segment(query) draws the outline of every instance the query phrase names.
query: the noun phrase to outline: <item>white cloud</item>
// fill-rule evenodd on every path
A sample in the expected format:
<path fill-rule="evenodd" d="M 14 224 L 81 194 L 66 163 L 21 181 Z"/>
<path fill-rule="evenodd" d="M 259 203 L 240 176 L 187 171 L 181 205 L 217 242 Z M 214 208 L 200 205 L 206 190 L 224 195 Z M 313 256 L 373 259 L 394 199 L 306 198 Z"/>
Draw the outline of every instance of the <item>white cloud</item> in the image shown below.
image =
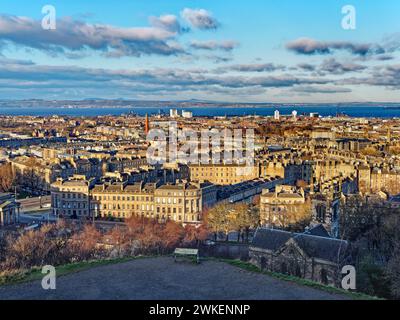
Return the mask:
<path fill-rule="evenodd" d="M 185 8 L 181 13 L 182 18 L 186 20 L 192 27 L 203 30 L 215 30 L 219 28 L 220 24 L 212 15 L 210 12 L 204 9 L 193 9 Z"/>

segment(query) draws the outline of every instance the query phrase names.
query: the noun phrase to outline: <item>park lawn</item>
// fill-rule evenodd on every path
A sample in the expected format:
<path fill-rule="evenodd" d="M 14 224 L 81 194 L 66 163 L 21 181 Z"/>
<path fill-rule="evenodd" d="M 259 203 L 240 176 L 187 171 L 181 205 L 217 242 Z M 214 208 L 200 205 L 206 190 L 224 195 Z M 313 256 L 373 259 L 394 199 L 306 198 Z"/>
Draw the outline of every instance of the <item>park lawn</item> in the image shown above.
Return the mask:
<path fill-rule="evenodd" d="M 111 259 L 99 260 L 87 261 L 68 264 L 55 267 L 57 276 L 61 276 L 90 269 L 96 267 L 113 264 L 124 263 L 135 259 L 146 258 L 150 257 L 139 256 L 137 257 L 132 257 Z M 38 267 L 35 267 L 29 270 L 18 270 L 14 272 L 6 272 L 0 273 L 0 286 L 16 284 L 38 280 L 42 279 L 45 275 L 41 273 L 42 268 Z"/>
<path fill-rule="evenodd" d="M 226 259 L 208 258 L 202 258 L 201 261 L 211 260 L 223 262 L 250 272 L 261 273 L 279 280 L 295 283 L 299 285 L 310 287 L 334 294 L 340 294 L 356 300 L 379 300 L 380 298 L 357 292 L 353 292 L 331 286 L 327 286 L 322 284 L 305 279 L 268 271 L 263 271 L 255 265 L 239 260 Z M 130 257 L 80 262 L 57 266 L 56 271 L 57 276 L 61 276 L 86 270 L 96 267 L 127 262 L 137 259 L 151 258 L 155 258 L 160 256 L 139 256 L 135 257 Z M 43 279 L 44 274 L 41 273 L 41 268 L 36 267 L 29 270 L 19 270 L 14 272 L 0 273 L 0 286 L 16 284 Z M 191 262 L 192 259 L 187 259 Z"/>
<path fill-rule="evenodd" d="M 331 286 L 324 285 L 320 283 L 305 279 L 283 274 L 268 271 L 264 271 L 254 265 L 250 263 L 239 260 L 222 259 L 218 259 L 218 260 L 248 271 L 257 273 L 261 273 L 283 281 L 292 282 L 304 286 L 310 287 L 327 292 L 334 294 L 338 294 L 345 295 L 353 299 L 358 300 L 385 300 L 378 297 L 371 296 L 360 292 L 349 291 Z"/>

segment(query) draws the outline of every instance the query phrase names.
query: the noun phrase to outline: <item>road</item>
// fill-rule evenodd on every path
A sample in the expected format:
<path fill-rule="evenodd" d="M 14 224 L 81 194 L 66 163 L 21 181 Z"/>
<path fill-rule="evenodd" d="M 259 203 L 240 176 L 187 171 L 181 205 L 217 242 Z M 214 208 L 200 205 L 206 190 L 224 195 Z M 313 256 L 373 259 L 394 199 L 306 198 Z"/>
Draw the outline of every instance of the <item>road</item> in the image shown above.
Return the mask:
<path fill-rule="evenodd" d="M 51 196 L 42 196 L 41 198 L 37 197 L 31 198 L 21 199 L 17 201 L 21 204 L 21 212 L 31 212 L 38 211 L 44 208 L 49 207 L 51 203 Z M 42 204 L 42 208 L 41 208 L 40 204 Z"/>
<path fill-rule="evenodd" d="M 161 257 L 163 258 L 139 259 L 123 263 L 98 267 L 56 278 L 56 290 L 47 291 L 41 288 L 41 281 L 8 286 L 0 287 L 0 300 L 7 299 L 15 300 L 19 299 L 34 300 L 38 299 L 57 300 L 71 299 L 76 300 L 86 299 L 91 300 L 212 300 L 336 300 L 348 299 L 348 297 L 314 289 L 283 281 L 261 274 L 247 271 L 222 262 L 206 261 L 198 265 L 188 262 L 182 262 L 174 263 L 172 257 Z"/>

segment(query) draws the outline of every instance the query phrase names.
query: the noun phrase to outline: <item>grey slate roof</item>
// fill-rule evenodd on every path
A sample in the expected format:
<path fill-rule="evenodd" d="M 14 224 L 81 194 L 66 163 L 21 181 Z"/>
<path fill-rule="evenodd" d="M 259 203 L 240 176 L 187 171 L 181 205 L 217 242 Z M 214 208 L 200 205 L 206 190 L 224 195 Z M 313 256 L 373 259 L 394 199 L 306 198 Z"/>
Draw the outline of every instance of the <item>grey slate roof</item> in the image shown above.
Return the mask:
<path fill-rule="evenodd" d="M 321 259 L 336 263 L 342 259 L 348 247 L 348 243 L 345 241 L 332 238 L 317 236 L 309 234 L 292 233 L 290 232 L 280 230 L 263 228 L 259 228 L 254 237 L 251 246 L 252 247 L 269 250 L 275 252 L 287 243 L 292 238 L 303 251 L 310 257 Z"/>
<path fill-rule="evenodd" d="M 264 249 L 275 251 L 277 250 L 283 245 L 291 238 L 293 234 L 289 232 L 279 230 L 271 229 L 267 229 L 259 228 L 256 232 L 252 242 L 251 246 Z"/>
<path fill-rule="evenodd" d="M 296 242 L 304 252 L 306 252 L 308 256 L 321 259 L 328 261 L 335 262 L 339 262 L 343 256 L 346 251 L 347 247 L 347 243 L 346 241 L 329 238 L 315 236 L 304 234 L 299 234 L 294 237 L 294 239 Z"/>
<path fill-rule="evenodd" d="M 330 238 L 330 236 L 328 232 L 322 224 L 320 224 L 310 229 L 310 230 L 306 233 L 311 235 L 323 237 Z"/>

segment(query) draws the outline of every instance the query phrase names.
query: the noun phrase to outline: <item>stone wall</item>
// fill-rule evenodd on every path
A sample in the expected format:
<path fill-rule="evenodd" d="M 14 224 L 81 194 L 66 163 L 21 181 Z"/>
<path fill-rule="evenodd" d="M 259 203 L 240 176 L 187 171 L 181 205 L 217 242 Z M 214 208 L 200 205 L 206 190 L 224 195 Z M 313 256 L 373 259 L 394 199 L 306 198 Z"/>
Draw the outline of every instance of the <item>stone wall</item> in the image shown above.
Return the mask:
<path fill-rule="evenodd" d="M 292 248 L 288 247 L 278 254 L 274 253 L 271 251 L 253 248 L 250 247 L 249 252 L 249 261 L 263 270 L 285 274 L 302 278 L 328 285 L 338 286 L 339 282 L 338 267 L 337 265 L 311 258 L 305 258 L 301 256 Z"/>
<path fill-rule="evenodd" d="M 215 245 L 211 246 L 202 246 L 200 249 L 201 256 L 212 257 L 227 259 L 239 259 L 243 261 L 248 261 L 249 257 L 249 246 L 246 244 L 219 243 Z"/>

